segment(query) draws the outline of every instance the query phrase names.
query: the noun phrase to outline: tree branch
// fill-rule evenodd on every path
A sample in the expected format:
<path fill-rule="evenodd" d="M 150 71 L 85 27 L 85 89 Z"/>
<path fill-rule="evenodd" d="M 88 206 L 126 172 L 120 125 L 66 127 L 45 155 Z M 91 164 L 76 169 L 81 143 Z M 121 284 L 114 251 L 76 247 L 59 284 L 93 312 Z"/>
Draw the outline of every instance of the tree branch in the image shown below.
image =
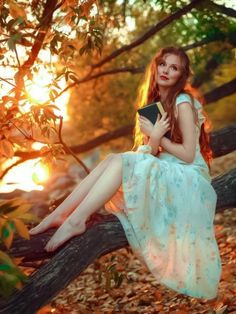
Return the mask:
<path fill-rule="evenodd" d="M 30 159 L 35 159 L 33 158 L 25 158 L 27 159 L 22 158 L 18 160 L 11 165 L 9 166 L 3 170 L 0 176 L 0 180 L 2 180 L 7 173 L 13 168 L 18 165 Z"/>
<path fill-rule="evenodd" d="M 214 9 L 215 9 L 216 12 L 220 12 L 228 16 L 236 18 L 236 10 L 235 10 L 231 8 L 226 7 L 223 5 L 218 4 L 212 1 L 208 0 L 207 3 L 208 4 Z"/>
<path fill-rule="evenodd" d="M 49 303 L 52 299 L 74 279 L 78 277 L 88 266 L 101 256 L 121 248 L 127 247 L 129 245 L 123 228 L 118 218 L 113 215 L 102 215 L 97 213 L 92 215 L 87 223 L 87 227 L 84 233 L 69 240 L 55 251 L 49 253 L 44 250 L 44 247 L 56 230 L 56 228 L 51 229 L 41 234 L 31 236 L 30 241 L 20 238 L 15 238 L 9 252 L 13 257 L 24 257 L 23 262 L 30 261 L 40 260 L 44 258 L 50 258 L 50 260 L 42 266 L 39 270 L 29 277 L 29 280 L 20 291 L 15 291 L 13 295 L 7 300 L 0 299 L 0 313 L 23 314 L 33 314 L 42 306 Z M 234 192 L 236 189 L 236 168 L 227 173 L 214 179 L 212 184 L 217 193 L 217 212 L 221 211 L 225 208 L 231 208 L 236 206 L 236 195 Z M 5 249 L 1 244 L 0 249 Z"/>
<path fill-rule="evenodd" d="M 98 78 L 103 76 L 116 74 L 119 73 L 125 73 L 137 74 L 144 73 L 145 68 L 144 66 L 142 67 L 130 67 L 116 68 L 108 70 L 102 71 L 98 73 L 92 75 L 93 71 L 94 70 L 90 70 L 89 73 L 80 79 L 73 76 L 73 80 L 75 82 L 68 85 L 56 96 L 55 96 L 54 100 L 55 100 L 68 90 L 76 86 Z M 196 77 L 193 83 L 193 86 L 198 87 L 204 83 L 205 81 L 206 83 L 206 77 L 208 81 L 210 76 L 210 75 L 206 76 L 206 71 L 208 71 L 208 74 L 212 72 L 220 65 L 214 58 L 211 58 L 207 63 L 204 72 Z M 214 41 L 218 41 L 217 39 L 215 40 L 204 40 L 191 44 L 184 46 L 183 48 L 185 51 L 193 49 L 209 43 Z M 235 45 L 236 44 L 232 43 L 234 49 Z"/>
<path fill-rule="evenodd" d="M 15 80 L 17 88 L 15 94 L 15 98 L 19 100 L 24 84 L 24 78 L 27 73 L 27 71 L 31 68 L 35 61 L 38 56 L 38 54 L 41 49 L 46 35 L 50 27 L 50 25 L 52 21 L 53 14 L 57 7 L 57 0 L 47 0 L 45 4 L 45 5 L 40 26 L 38 30 L 38 34 L 36 35 L 35 40 L 28 58 L 24 63 L 19 69 L 15 76 Z"/>
<path fill-rule="evenodd" d="M 60 142 L 63 146 L 65 151 L 66 152 L 74 157 L 79 164 L 80 164 L 87 174 L 91 173 L 90 172 L 90 171 L 87 167 L 82 161 L 80 158 L 78 158 L 71 148 L 67 146 L 65 142 L 63 141 L 62 136 L 62 131 L 63 117 L 61 116 L 58 118 L 60 119 L 59 132 L 58 134 Z"/>
<path fill-rule="evenodd" d="M 152 27 L 142 36 L 128 45 L 125 45 L 115 51 L 97 63 L 95 64 L 91 64 L 92 68 L 96 68 L 100 67 L 106 63 L 117 57 L 121 54 L 130 50 L 140 45 L 159 31 L 171 23 L 196 7 L 204 1 L 202 0 L 192 0 L 189 4 L 184 7 L 156 24 L 154 27 Z"/>
<path fill-rule="evenodd" d="M 224 84 L 205 94 L 204 97 L 206 101 L 206 103 L 211 103 L 219 100 L 230 95 L 234 94 L 236 90 L 236 78 Z"/>
<path fill-rule="evenodd" d="M 215 69 L 219 67 L 221 64 L 214 56 L 213 57 L 209 59 L 204 69 L 204 71 L 196 76 L 192 84 L 193 86 L 197 88 L 211 79 Z M 224 48 L 226 49 L 222 49 L 221 52 L 228 50 L 228 48 Z M 233 47 L 235 47 L 236 46 L 234 43 Z M 228 84 L 227 82 L 226 84 Z"/>
<path fill-rule="evenodd" d="M 95 75 L 87 74 L 87 75 L 80 79 L 73 77 L 74 83 L 70 84 L 59 93 L 54 99 L 54 100 L 61 96 L 61 95 L 69 89 L 77 85 L 93 80 L 103 76 L 116 74 L 119 73 L 129 72 L 133 74 L 137 74 L 145 72 L 144 71 L 144 67 L 136 67 L 138 68 L 130 67 L 125 67 L 123 68 L 118 68 L 104 71 L 94 74 Z M 90 73 L 92 73 L 91 70 Z"/>

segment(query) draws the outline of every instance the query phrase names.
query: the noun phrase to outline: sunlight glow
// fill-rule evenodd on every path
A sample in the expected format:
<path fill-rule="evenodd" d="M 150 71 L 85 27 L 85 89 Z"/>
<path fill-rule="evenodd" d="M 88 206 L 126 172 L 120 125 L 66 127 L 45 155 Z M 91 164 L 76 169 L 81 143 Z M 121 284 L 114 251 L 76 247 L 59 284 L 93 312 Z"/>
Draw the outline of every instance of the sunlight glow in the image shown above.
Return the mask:
<path fill-rule="evenodd" d="M 8 172 L 4 178 L 0 183 L 0 192 L 3 193 L 11 192 L 17 189 L 26 191 L 37 190 L 43 190 L 43 186 L 42 183 L 46 181 L 49 177 L 49 171 L 45 167 L 38 163 L 40 159 L 38 158 L 33 160 L 29 160 L 15 167 Z M 15 157 L 10 160 L 7 160 L 4 164 L 4 168 L 8 167 L 13 163 L 17 161 L 18 158 Z"/>
<path fill-rule="evenodd" d="M 48 89 L 44 86 L 37 85 L 35 84 L 31 84 L 33 85 L 29 86 L 27 91 L 29 99 L 34 102 L 37 103 L 41 104 L 46 102 L 47 100 L 48 102 Z"/>
<path fill-rule="evenodd" d="M 48 167 L 40 162 L 34 166 L 34 170 L 32 174 L 32 178 L 33 180 L 36 184 L 40 184 L 46 181 L 49 177 L 49 171 Z"/>
<path fill-rule="evenodd" d="M 41 67 L 38 71 L 38 73 L 34 76 L 33 80 L 29 82 L 26 86 L 26 91 L 30 101 L 31 105 L 34 104 L 43 104 L 50 100 L 50 95 L 49 97 L 50 89 L 55 89 L 52 84 L 53 80 L 53 76 L 43 67 Z M 56 106 L 60 109 L 60 115 L 62 115 L 64 121 L 68 121 L 69 119 L 68 113 L 67 110 L 67 104 L 69 99 L 70 93 L 67 91 L 57 98 L 56 98 L 54 102 Z M 63 89 L 66 85 L 66 84 L 65 80 L 61 79 L 61 81 L 57 82 L 58 86 L 63 90 Z M 54 109 L 55 114 L 58 114 L 58 110 Z"/>
<path fill-rule="evenodd" d="M 33 147 L 31 148 L 35 150 L 39 150 L 43 147 L 47 145 L 44 144 L 39 142 L 34 142 L 35 143 L 32 143 L 31 147 Z"/>

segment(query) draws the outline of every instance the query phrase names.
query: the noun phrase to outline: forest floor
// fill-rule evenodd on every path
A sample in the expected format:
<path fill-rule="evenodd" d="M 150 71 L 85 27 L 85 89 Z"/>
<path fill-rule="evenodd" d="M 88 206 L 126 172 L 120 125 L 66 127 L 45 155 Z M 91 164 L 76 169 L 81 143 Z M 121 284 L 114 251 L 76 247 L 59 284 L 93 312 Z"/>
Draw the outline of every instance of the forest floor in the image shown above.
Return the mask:
<path fill-rule="evenodd" d="M 218 297 L 212 300 L 199 299 L 180 294 L 158 283 L 151 273 L 146 270 L 134 255 L 129 247 L 121 249 L 103 256 L 90 265 L 84 272 L 51 301 L 52 302 L 37 312 L 37 314 L 49 313 L 60 314 L 74 314 L 133 313 L 143 313 L 147 314 L 152 313 L 199 314 L 203 313 L 212 314 L 223 314 L 232 313 L 236 314 L 236 208 L 228 210 L 225 210 L 221 213 L 215 215 L 214 225 L 216 238 L 219 248 L 222 262 L 222 272 L 218 292 Z M 213 162 L 211 173 L 213 177 L 235 167 L 236 155 L 236 151 L 225 156 L 215 159 Z M 106 279 L 106 275 L 109 271 L 105 272 L 105 269 L 113 264 L 119 275 L 122 275 L 123 279 L 119 287 L 116 287 L 114 280 L 110 280 L 110 288 Z M 100 279 L 98 272 L 102 270 Z"/>

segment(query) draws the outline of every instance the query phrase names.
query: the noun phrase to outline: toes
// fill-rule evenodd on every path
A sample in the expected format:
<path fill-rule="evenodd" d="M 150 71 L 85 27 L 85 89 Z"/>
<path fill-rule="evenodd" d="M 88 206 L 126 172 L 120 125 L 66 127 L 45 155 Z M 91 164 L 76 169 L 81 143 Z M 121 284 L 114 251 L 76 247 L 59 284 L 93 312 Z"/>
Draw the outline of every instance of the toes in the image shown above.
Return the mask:
<path fill-rule="evenodd" d="M 31 234 L 32 235 L 37 233 L 37 228 L 33 228 L 29 230 L 29 234 Z"/>
<path fill-rule="evenodd" d="M 46 246 L 45 245 L 45 250 L 48 252 L 52 251 L 52 245 L 48 242 Z"/>
<path fill-rule="evenodd" d="M 29 234 L 34 235 L 40 233 L 44 231 L 43 229 L 40 229 L 36 227 L 37 228 L 34 228 L 30 230 L 29 229 Z"/>

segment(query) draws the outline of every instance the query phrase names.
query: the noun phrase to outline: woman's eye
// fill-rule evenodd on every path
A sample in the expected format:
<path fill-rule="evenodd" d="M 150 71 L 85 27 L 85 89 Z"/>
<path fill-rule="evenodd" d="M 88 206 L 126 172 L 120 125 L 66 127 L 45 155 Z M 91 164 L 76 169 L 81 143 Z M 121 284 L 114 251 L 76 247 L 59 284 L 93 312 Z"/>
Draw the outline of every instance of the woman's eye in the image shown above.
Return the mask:
<path fill-rule="evenodd" d="M 171 66 L 171 68 L 175 70 L 176 72 L 177 70 L 177 68 L 175 66 Z M 166 64 L 164 62 L 160 62 L 159 65 L 161 66 Z"/>

